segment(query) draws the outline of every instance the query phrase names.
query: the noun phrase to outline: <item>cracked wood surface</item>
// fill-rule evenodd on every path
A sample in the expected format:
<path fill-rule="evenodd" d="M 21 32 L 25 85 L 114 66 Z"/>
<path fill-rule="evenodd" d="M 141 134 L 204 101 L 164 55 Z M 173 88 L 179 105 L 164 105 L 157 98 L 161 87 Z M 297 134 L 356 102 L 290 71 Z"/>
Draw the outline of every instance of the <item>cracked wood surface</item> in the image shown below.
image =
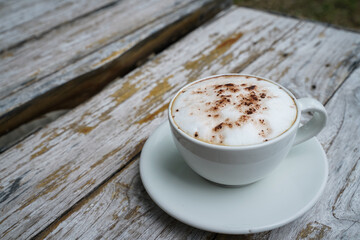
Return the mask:
<path fill-rule="evenodd" d="M 101 8 L 98 4 L 92 4 L 87 1 L 80 1 L 69 6 L 58 9 L 58 4 L 43 3 L 54 11 L 61 15 L 57 18 L 49 12 L 37 13 L 34 9 L 34 19 L 23 24 L 39 26 L 35 13 L 40 14 L 39 18 L 47 23 L 54 19 L 62 18 L 62 14 L 69 14 L 68 20 L 64 19 L 55 26 L 51 29 L 42 29 L 43 33 L 33 39 L 29 35 L 27 40 L 0 54 L 0 114 L 0 134 L 7 132 L 41 114 L 50 110 L 73 107 L 88 98 L 116 77 L 125 73 L 134 67 L 136 63 L 152 53 L 156 52 L 209 18 L 226 6 L 229 1 L 209 0 L 192 1 L 160 0 L 141 1 L 137 0 L 124 0 L 115 2 L 104 1 Z M 81 4 L 94 7 L 84 7 L 81 12 L 77 10 Z M 94 11 L 81 14 L 89 8 Z M 40 4 L 40 8 L 47 9 Z M 46 18 L 51 14 L 51 19 Z M 76 12 L 71 16 L 72 11 Z"/>
<path fill-rule="evenodd" d="M 294 239 L 343 237 L 350 238 L 359 235 L 359 195 L 356 190 L 359 185 L 359 153 L 357 141 L 350 143 L 348 139 L 358 139 L 360 134 L 356 124 L 360 114 L 359 110 L 360 92 L 359 82 L 360 42 L 359 34 L 338 30 L 321 25 L 242 8 L 233 8 L 224 12 L 128 75 L 115 81 L 93 98 L 19 144 L 0 155 L 0 187 L 1 195 L 0 238 L 30 237 L 59 239 L 79 237 L 85 239 L 100 237 L 109 238 L 121 237 L 132 238 L 182 238 L 186 237 L 202 239 L 213 238 L 222 239 L 231 237 L 206 232 L 187 226 L 168 216 L 151 201 L 142 186 L 138 171 L 138 157 L 133 158 L 141 151 L 143 143 L 155 128 L 166 119 L 166 112 L 169 101 L 175 92 L 188 82 L 207 75 L 230 72 L 240 72 L 261 75 L 277 81 L 289 88 L 297 97 L 312 96 L 325 103 L 330 117 L 329 124 L 319 137 L 329 158 L 330 174 L 326 191 L 315 207 L 299 219 L 283 227 L 268 232 L 241 237 L 256 239 L 280 239 L 290 236 Z"/>

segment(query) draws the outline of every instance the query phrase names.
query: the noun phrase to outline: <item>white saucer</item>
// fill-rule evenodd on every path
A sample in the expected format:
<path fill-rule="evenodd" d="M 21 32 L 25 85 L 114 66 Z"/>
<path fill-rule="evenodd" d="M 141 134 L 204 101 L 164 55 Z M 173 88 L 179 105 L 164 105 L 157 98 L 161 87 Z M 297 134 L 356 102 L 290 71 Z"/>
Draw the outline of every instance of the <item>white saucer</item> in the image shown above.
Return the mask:
<path fill-rule="evenodd" d="M 178 153 L 172 139 L 169 126 L 166 121 L 157 129 L 147 141 L 141 153 L 140 166 L 141 179 L 148 193 L 155 203 L 171 216 L 191 226 L 208 231 L 231 234 L 242 234 L 266 231 L 285 225 L 299 217 L 312 207 L 320 196 L 326 184 L 328 172 L 328 165 L 326 156 L 319 142 L 314 138 L 293 148 L 287 157 L 271 175 L 260 181 L 243 187 L 231 188 L 218 185 L 205 180 L 190 169 Z"/>

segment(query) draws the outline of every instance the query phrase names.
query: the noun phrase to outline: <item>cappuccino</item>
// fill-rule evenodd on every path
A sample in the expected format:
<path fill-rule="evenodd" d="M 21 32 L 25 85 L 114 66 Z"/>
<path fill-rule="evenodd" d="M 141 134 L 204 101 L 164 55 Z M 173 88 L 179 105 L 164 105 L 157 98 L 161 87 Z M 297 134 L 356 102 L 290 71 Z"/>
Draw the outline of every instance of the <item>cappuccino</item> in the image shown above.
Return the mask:
<path fill-rule="evenodd" d="M 257 77 L 242 75 L 223 75 L 208 78 L 191 84 L 178 93 L 174 100 L 170 109 L 172 118 L 179 129 L 192 137 L 204 142 L 220 145 L 236 146 L 258 144 L 275 138 L 288 130 L 293 124 L 297 117 L 297 112 L 296 105 L 292 97 L 281 87 L 269 81 Z"/>

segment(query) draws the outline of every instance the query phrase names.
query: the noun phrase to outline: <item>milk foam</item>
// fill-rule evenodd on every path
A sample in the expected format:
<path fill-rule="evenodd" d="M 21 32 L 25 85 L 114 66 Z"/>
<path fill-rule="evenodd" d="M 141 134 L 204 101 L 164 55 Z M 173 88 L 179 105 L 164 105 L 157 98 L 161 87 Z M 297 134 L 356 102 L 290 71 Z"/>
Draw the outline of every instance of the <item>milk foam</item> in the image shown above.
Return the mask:
<path fill-rule="evenodd" d="M 211 78 L 190 85 L 177 95 L 171 107 L 171 114 L 177 126 L 183 131 L 189 135 L 200 140 L 214 144 L 235 146 L 256 144 L 270 140 L 280 135 L 292 126 L 297 116 L 297 112 L 295 104 L 292 98 L 282 89 L 278 86 L 268 81 L 248 76 L 238 76 L 230 75 Z"/>

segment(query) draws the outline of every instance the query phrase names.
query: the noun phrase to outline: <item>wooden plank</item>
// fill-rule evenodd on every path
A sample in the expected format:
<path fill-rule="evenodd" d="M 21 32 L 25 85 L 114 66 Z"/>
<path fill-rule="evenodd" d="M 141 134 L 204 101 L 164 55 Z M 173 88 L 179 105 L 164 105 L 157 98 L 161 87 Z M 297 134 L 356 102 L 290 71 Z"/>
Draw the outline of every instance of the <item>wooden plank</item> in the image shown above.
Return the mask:
<path fill-rule="evenodd" d="M 151 52 L 157 49 L 155 46 L 159 47 L 159 44 L 164 43 L 166 39 L 170 39 L 174 36 L 182 35 L 184 28 L 188 30 L 210 17 L 225 6 L 226 6 L 226 2 L 212 1 L 204 1 L 197 1 L 175 9 L 177 10 L 166 15 L 159 21 L 155 21 L 145 26 L 143 31 L 136 31 L 125 39 L 129 38 L 133 44 L 138 44 L 130 56 L 126 52 L 122 55 L 122 59 L 112 66 L 118 68 L 127 64 L 140 56 Z M 19 236 L 26 238 L 35 234 L 56 218 L 66 211 L 67 208 L 71 206 L 66 204 L 56 210 L 58 214 L 52 215 L 47 215 L 48 211 L 52 208 L 50 203 L 45 211 L 41 211 L 42 219 L 33 219 L 25 225 L 21 224 L 9 226 L 7 220 L 13 217 L 8 218 L 1 214 L 1 216 L 5 217 L 0 220 L 1 228 L 1 238 L 8 234 L 10 229 L 11 232 L 8 236 L 14 237 Z M 14 186 L 3 190 L 3 186 L 8 185 L 3 183 L 7 182 L 4 177 L 8 174 L 3 173 L 4 167 L 1 171 L 0 183 L 1 187 L 1 205 L 6 207 L 1 210 L 4 214 L 8 210 L 12 208 L 8 203 L 15 199 L 9 197 L 18 190 L 18 186 L 19 180 L 16 181 Z M 42 194 L 38 195 L 37 193 L 24 204 L 30 204 L 38 199 L 42 199 Z M 70 165 L 69 166 L 62 168 L 54 175 L 55 177 L 67 172 L 73 170 L 68 168 Z M 41 151 L 32 155 L 31 159 L 35 159 L 39 153 L 43 152 L 47 147 L 40 144 L 37 148 Z M 40 189 L 44 187 L 48 189 L 49 185 L 47 184 L 55 180 L 51 177 L 44 181 L 44 186 L 33 187 Z M 90 130 L 90 128 L 79 126 L 80 128 L 74 127 L 85 134 Z M 9 163 L 10 158 L 7 156 L 0 156 L 0 162 L 4 161 Z M 173 23 L 170 28 L 166 28 L 163 32 L 162 29 L 170 23 Z M 76 178 L 84 185 L 81 179 L 82 177 L 80 173 Z M 149 41 L 144 41 L 148 35 L 145 33 L 151 33 Z M 28 175 L 25 173 L 23 180 L 25 180 L 33 174 Z M 122 40 L 113 43 L 121 46 Z M 99 63 L 99 58 L 93 59 L 94 63 Z M 93 186 L 100 183 L 96 181 L 89 185 Z M 86 191 L 81 193 L 81 198 L 87 194 Z M 66 177 L 63 180 L 57 179 L 58 183 L 63 182 Z M 50 202 L 57 198 L 55 194 Z M 55 137 L 55 135 L 51 134 L 49 139 Z M 94 161 L 94 164 L 91 168 L 95 168 L 96 164 Z M 111 59 L 107 59 L 103 62 L 111 61 Z M 25 218 L 25 221 L 31 220 L 29 218 Z M 104 114 L 101 118 L 107 118 Z M 7 184 L 13 184 L 11 180 Z M 50 184 L 54 187 L 57 188 L 56 184 L 54 185 Z M 131 48 L 133 46 L 122 46 Z M 12 164 L 16 164 L 16 159 Z M 114 153 L 109 155 L 110 156 L 116 153 L 115 151 Z M 80 199 L 74 200 L 73 203 Z M 32 177 L 36 177 L 37 173 Z M 103 159 L 107 158 L 105 155 Z M 96 79 L 99 81 L 102 79 Z M 20 164 L 18 169 L 20 169 Z"/>
<path fill-rule="evenodd" d="M 159 237 L 166 239 L 202 238 L 221 239 L 310 239 L 355 239 L 360 234 L 359 211 L 359 185 L 360 169 L 358 165 L 360 158 L 358 142 L 354 141 L 349 144 L 345 139 L 352 138 L 357 139 L 360 135 L 360 128 L 354 129 L 360 116 L 360 81 L 360 68 L 358 68 L 346 81 L 329 102 L 326 106 L 330 120 L 325 130 L 320 134 L 319 139 L 325 148 L 329 159 L 330 169 L 330 174 L 327 188 L 319 201 L 308 214 L 290 224 L 275 230 L 257 234 L 232 236 L 223 234 L 217 235 L 191 228 L 186 228 L 184 224 L 173 219 L 159 209 L 151 200 L 144 189 L 139 176 L 138 163 L 137 157 L 124 168 L 118 172 L 99 188 L 84 199 L 37 237 L 39 239 L 55 239 L 63 237 L 74 238 L 79 237 L 83 239 L 93 239 L 101 236 L 105 238 L 133 238 L 155 239 Z M 344 152 L 338 149 L 342 149 L 348 153 L 344 159 Z"/>
<path fill-rule="evenodd" d="M 357 239 L 360 235 L 360 194 L 359 190 L 360 182 L 360 153 L 359 144 L 360 130 L 359 126 L 360 112 L 360 68 L 356 70 L 333 97 L 326 106 L 329 116 L 330 121 L 326 129 L 319 137 L 327 153 L 329 159 L 330 169 L 328 184 L 320 203 L 314 208 L 313 214 L 302 220 L 294 230 L 303 238 L 311 236 L 323 236 L 323 239 Z"/>
<path fill-rule="evenodd" d="M 321 25 L 311 24 L 301 20 L 297 27 L 293 37 L 283 41 L 272 51 L 267 51 L 263 57 L 256 59 L 253 64 L 243 69 L 244 72 L 255 72 L 262 76 L 266 76 L 271 79 L 281 79 L 278 81 L 292 91 L 296 97 L 314 97 L 323 103 L 327 102 L 334 92 L 343 82 L 358 66 L 360 57 L 360 47 L 359 34 L 336 29 Z"/>
<path fill-rule="evenodd" d="M 323 132 L 318 137 L 324 148 L 328 157 L 330 169 L 329 178 L 327 185 L 323 194 L 319 201 L 309 212 L 299 219 L 285 226 L 262 235 L 253 234 L 248 238 L 257 240 L 264 239 L 357 239 L 360 235 L 360 194 L 359 190 L 360 182 L 360 153 L 359 144 L 360 130 L 359 126 L 360 110 L 360 68 L 357 68 L 325 106 L 329 114 L 329 121 L 327 126 Z M 227 238 L 230 236 L 224 235 L 218 235 L 217 239 Z"/>
<path fill-rule="evenodd" d="M 0 10 L 0 33 L 2 37 L 0 44 L 0 52 L 6 52 L 4 56 L 8 56 L 12 54 L 11 49 L 25 42 L 39 37 L 44 34 L 57 28 L 64 23 L 68 23 L 92 12 L 110 6 L 117 2 L 114 0 L 96 1 L 92 0 L 88 1 L 84 0 L 76 1 L 72 0 L 54 1 L 33 0 L 29 1 L 8 1 L 2 4 Z"/>
<path fill-rule="evenodd" d="M 357 42 L 360 35 L 309 23 L 242 8 L 236 8 L 221 14 L 212 22 L 198 29 L 146 64 L 125 77 L 114 82 L 91 100 L 53 123 L 22 143 L 2 154 L 0 168 L 1 184 L 7 197 L 0 205 L 0 209 L 5 214 L 0 217 L 0 222 L 4 227 L 0 236 L 33 236 L 43 230 L 44 223 L 52 222 L 77 202 L 80 208 L 88 208 L 87 202 L 79 201 L 129 162 L 140 150 L 144 142 L 156 126 L 166 119 L 166 110 L 170 99 L 177 90 L 187 82 L 206 75 L 254 68 L 253 74 L 260 74 L 262 69 L 271 66 L 272 74 L 280 77 L 274 80 L 286 83 L 300 74 L 305 77 L 302 86 L 297 82 L 295 91 L 305 91 L 311 82 L 306 81 L 306 76 L 316 76 L 322 86 L 329 86 L 325 89 L 318 87 L 309 92 L 309 96 L 322 96 L 321 92 L 333 89 L 331 95 L 353 70 L 354 66 L 359 60 Z M 335 52 L 322 50 L 323 58 L 328 60 L 332 67 L 327 67 L 323 64 L 310 62 L 318 67 L 313 69 L 313 73 L 304 72 L 301 68 L 291 72 L 292 66 L 304 66 L 310 59 L 299 57 L 313 54 L 313 48 L 305 47 L 315 36 L 326 38 L 317 45 L 325 49 L 332 49 L 338 46 L 342 51 Z M 286 57 L 275 66 L 276 60 L 267 58 L 272 51 L 283 57 L 284 44 L 293 42 L 287 49 L 292 51 L 292 56 L 300 62 L 295 64 L 291 58 Z M 74 228 L 79 235 L 83 234 L 82 230 L 76 227 L 77 222 L 71 216 L 65 215 L 58 221 Z M 63 238 L 67 234 L 55 226 L 50 232 L 59 232 L 56 238 Z M 27 216 L 22 222 L 18 222 L 19 216 Z M 355 53 L 355 57 L 348 57 L 349 52 Z M 286 68 L 288 76 L 280 73 Z M 334 78 L 329 78 L 329 74 L 335 72 Z M 260 69 L 258 63 L 265 63 Z"/>
<path fill-rule="evenodd" d="M 22 0 L 18 1 L 2 1 L 0 4 L 0 32 L 2 33 L 24 23 L 33 19 L 40 16 L 46 12 L 54 9 L 58 6 L 62 4 L 61 1 L 53 2 L 48 2 L 41 0 L 25 1 L 27 0 Z"/>
<path fill-rule="evenodd" d="M 117 173 L 97 190 L 92 193 L 46 230 L 38 236 L 39 239 L 65 237 L 74 238 L 80 236 L 84 239 L 95 238 L 100 236 L 113 238 L 122 237 L 154 239 L 158 237 L 160 232 L 172 235 L 160 235 L 160 238 L 182 239 L 188 237 L 201 239 L 205 236 L 214 239 L 310 239 L 355 239 L 360 234 L 359 227 L 359 185 L 360 169 L 358 164 L 360 159 L 358 141 L 347 142 L 343 139 L 358 139 L 360 135 L 360 129 L 353 127 L 358 125 L 357 121 L 360 117 L 360 81 L 360 68 L 353 72 L 344 84 L 330 100 L 326 106 L 330 120 L 325 130 L 318 137 L 326 151 L 329 159 L 330 169 L 329 181 L 322 197 L 309 213 L 294 222 L 275 230 L 262 233 L 243 236 L 239 235 L 235 236 L 221 234 L 217 235 L 202 231 L 198 231 L 194 228 L 186 229 L 183 224 L 173 219 L 159 209 L 146 194 L 139 178 L 138 166 L 138 157 L 133 160 L 125 169 Z M 90 220 L 89 224 L 78 225 Z M 338 149 L 346 150 L 346 155 Z M 79 235 L 79 229 L 84 229 Z M 98 218 L 100 212 L 104 213 Z"/>
<path fill-rule="evenodd" d="M 124 168 L 118 172 L 108 181 L 96 190 L 86 197 L 86 209 L 81 203 L 75 206 L 62 217 L 71 223 L 71 225 L 64 221 L 56 221 L 53 226 L 34 238 L 36 239 L 57 239 L 62 238 L 73 239 L 77 238 L 86 239 L 185 239 L 189 238 L 194 239 L 212 239 L 214 234 L 196 229 L 179 222 L 163 212 L 150 198 L 143 187 L 139 174 L 139 157 L 137 157 Z M 78 224 L 74 225 L 75 221 Z"/>
<path fill-rule="evenodd" d="M 1 56 L 0 70 L 2 74 L 0 78 L 0 134 L 7 132 L 25 122 L 50 110 L 72 107 L 82 102 L 92 95 L 117 76 L 129 71 L 138 61 L 142 60 L 149 54 L 162 48 L 209 18 L 226 6 L 229 1 L 209 0 L 203 0 L 194 2 L 189 0 L 179 2 L 175 0 L 169 1 L 162 0 L 140 1 L 125 0 L 108 8 L 102 9 L 48 33 L 35 41 L 30 41 L 12 50 L 11 55 Z"/>

